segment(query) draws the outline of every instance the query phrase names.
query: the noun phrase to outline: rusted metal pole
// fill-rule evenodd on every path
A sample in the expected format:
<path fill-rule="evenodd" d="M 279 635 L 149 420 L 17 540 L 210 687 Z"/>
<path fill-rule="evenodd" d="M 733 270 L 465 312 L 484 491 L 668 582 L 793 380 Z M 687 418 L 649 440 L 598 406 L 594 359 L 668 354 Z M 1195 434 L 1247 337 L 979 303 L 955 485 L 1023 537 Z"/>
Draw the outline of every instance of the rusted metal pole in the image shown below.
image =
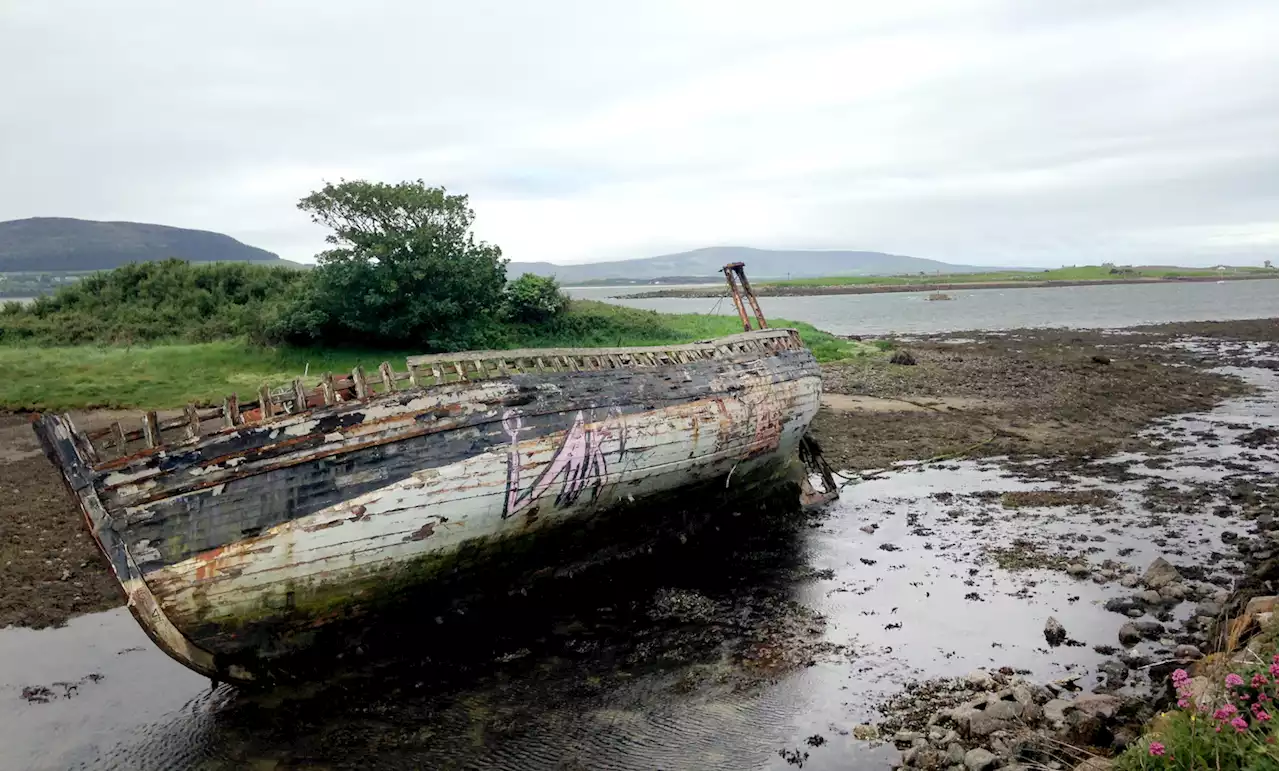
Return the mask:
<path fill-rule="evenodd" d="M 744 263 L 737 263 L 735 271 L 741 283 L 742 289 L 754 312 L 757 320 L 759 329 L 767 329 L 767 324 L 757 300 L 745 275 L 744 267 Z"/>
<path fill-rule="evenodd" d="M 731 263 L 724 266 L 723 271 L 727 281 L 732 298 L 745 331 L 752 331 L 752 329 L 749 318 L 737 285 L 735 281 L 735 270 L 741 267 L 742 263 Z"/>

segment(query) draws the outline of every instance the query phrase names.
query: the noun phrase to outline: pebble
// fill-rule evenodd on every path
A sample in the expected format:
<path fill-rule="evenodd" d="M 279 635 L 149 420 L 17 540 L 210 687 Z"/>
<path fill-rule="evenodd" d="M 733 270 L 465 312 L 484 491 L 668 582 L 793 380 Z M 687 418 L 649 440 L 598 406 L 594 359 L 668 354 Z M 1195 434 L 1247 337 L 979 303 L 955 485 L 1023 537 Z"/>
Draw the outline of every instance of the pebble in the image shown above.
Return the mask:
<path fill-rule="evenodd" d="M 989 751 L 981 748 L 974 748 L 965 753 L 964 760 L 964 766 L 970 771 L 985 771 L 990 768 L 995 764 L 997 759 L 995 755 Z"/>
<path fill-rule="evenodd" d="M 1176 647 L 1173 654 L 1175 658 L 1186 660 L 1187 659 L 1199 659 L 1203 657 L 1203 654 L 1199 648 L 1193 645 L 1183 644 Z"/>
<path fill-rule="evenodd" d="M 1211 600 L 1207 600 L 1199 603 L 1196 607 L 1195 612 L 1197 616 L 1206 616 L 1215 618 L 1221 614 L 1223 606 L 1219 603 Z"/>
<path fill-rule="evenodd" d="M 1047 621 L 1044 628 L 1044 635 L 1050 646 L 1058 646 L 1066 639 L 1067 633 L 1064 627 L 1056 618 L 1051 616 Z"/>
<path fill-rule="evenodd" d="M 1072 563 L 1067 566 L 1065 570 L 1070 575 L 1077 577 L 1083 577 L 1089 574 L 1089 568 L 1083 564 L 1077 563 Z"/>
<path fill-rule="evenodd" d="M 1163 598 L 1159 592 L 1152 590 L 1148 590 L 1140 593 L 1138 596 L 1143 602 L 1149 605 L 1159 605 L 1163 603 Z"/>
<path fill-rule="evenodd" d="M 1140 582 L 1139 577 L 1134 574 L 1127 574 L 1119 579 L 1120 585 L 1127 588 L 1136 588 Z"/>
<path fill-rule="evenodd" d="M 1140 641 L 1143 636 L 1135 624 L 1131 622 L 1127 622 L 1121 626 L 1118 633 L 1119 641 L 1124 645 L 1133 645 Z"/>

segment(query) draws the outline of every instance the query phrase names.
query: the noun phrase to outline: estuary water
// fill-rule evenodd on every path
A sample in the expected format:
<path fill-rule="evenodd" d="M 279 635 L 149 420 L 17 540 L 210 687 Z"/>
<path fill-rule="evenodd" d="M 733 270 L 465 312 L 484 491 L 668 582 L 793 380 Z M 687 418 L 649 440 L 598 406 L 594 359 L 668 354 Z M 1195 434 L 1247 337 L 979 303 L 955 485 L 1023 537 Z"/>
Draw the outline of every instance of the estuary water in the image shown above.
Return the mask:
<path fill-rule="evenodd" d="M 1231 320 L 1276 317 L 1280 285 L 1272 279 L 1216 283 L 1195 282 L 1014 289 L 966 289 L 946 291 L 951 300 L 928 300 L 930 292 L 759 298 L 766 317 L 808 322 L 821 329 L 842 335 L 924 334 L 975 329 L 990 330 L 1051 327 L 1110 328 L 1183 321 Z M 614 299 L 619 295 L 645 291 L 645 287 L 577 287 L 566 290 L 575 298 L 598 300 L 668 313 L 715 313 L 734 316 L 734 307 L 729 299 L 695 298 Z"/>

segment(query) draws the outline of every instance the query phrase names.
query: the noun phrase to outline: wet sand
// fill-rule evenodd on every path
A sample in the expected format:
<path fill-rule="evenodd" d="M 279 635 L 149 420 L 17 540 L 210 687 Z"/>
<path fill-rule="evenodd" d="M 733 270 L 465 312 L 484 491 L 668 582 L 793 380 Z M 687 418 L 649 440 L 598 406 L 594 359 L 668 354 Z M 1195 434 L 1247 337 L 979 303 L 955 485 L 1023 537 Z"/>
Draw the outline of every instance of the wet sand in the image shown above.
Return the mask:
<path fill-rule="evenodd" d="M 1106 600 L 1132 596 L 1119 580 L 1162 554 L 1208 589 L 1234 587 L 1251 569 L 1250 543 L 1275 530 L 1276 326 L 1272 321 L 1228 329 L 1222 325 L 1110 335 L 1045 332 L 961 342 L 936 339 L 903 343 L 922 363 L 912 368 L 863 363 L 828 370 L 828 385 L 876 402 L 825 410 L 816 425 L 838 467 L 853 472 L 970 449 L 964 458 L 902 466 L 845 488 L 840 500 L 821 516 L 754 521 L 728 516 L 709 534 L 518 597 L 494 597 L 445 617 L 405 614 L 370 630 L 371 647 L 395 652 L 375 661 L 339 661 L 329 682 L 259 694 L 216 688 L 158 653 L 123 608 L 76 616 L 60 629 L 0 629 L 0 768 L 612 768 L 888 768 L 899 755 L 892 746 L 853 739 L 852 726 L 882 718 L 877 707 L 914 680 L 1003 665 L 1043 680 L 1083 672 L 1083 686 L 1113 686 L 1099 670 L 1125 616 L 1106 610 Z M 1196 609 L 1194 599 L 1162 610 L 1168 633 L 1139 644 L 1138 653 L 1153 656 L 1199 634 L 1181 625 Z M 42 457 L 0 458 L 0 488 L 40 485 Z M 53 525 L 51 498 L 41 508 L 10 506 L 3 517 Z M 1061 621 L 1075 644 L 1049 649 L 1041 630 L 1049 614 Z M 1130 670 L 1119 688 L 1141 692 L 1150 685 L 1144 670 Z M 21 578 L 4 567 L 6 597 Z M 885 408 L 897 398 L 914 403 L 899 411 Z M 1088 567 L 1083 578 L 1065 572 L 1078 563 Z M 43 592 L 25 594 L 38 609 Z M 48 624 L 61 605 L 39 615 Z"/>

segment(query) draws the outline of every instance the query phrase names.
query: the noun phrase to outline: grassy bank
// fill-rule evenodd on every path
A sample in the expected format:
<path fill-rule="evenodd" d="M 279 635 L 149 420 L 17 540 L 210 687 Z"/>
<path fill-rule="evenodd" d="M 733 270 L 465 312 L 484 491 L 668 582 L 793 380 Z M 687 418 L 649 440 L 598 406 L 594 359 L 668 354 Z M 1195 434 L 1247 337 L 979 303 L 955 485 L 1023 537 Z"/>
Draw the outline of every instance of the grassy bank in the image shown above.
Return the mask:
<path fill-rule="evenodd" d="M 1248 267 L 1235 267 L 1224 270 L 1163 267 L 1141 268 L 1114 268 L 1110 266 L 1081 266 L 1041 271 L 995 271 L 991 272 L 886 276 L 838 276 L 763 282 L 762 286 L 898 286 L 920 284 L 958 284 L 1017 281 L 1077 281 L 1133 279 L 1209 278 L 1249 276 L 1254 277 L 1277 276 L 1276 269 Z"/>
<path fill-rule="evenodd" d="M 399 351 L 256 346 L 240 339 L 200 343 L 170 343 L 139 346 L 70 346 L 0 345 L 0 409 L 64 410 L 92 407 L 176 408 L 188 402 L 217 403 L 232 391 L 249 400 L 263 382 L 281 385 L 308 371 L 313 378 L 326 371 L 345 372 L 360 364 L 371 371 L 383 360 L 402 368 L 404 357 L 421 353 L 420 349 Z M 741 332 L 737 318 L 691 314 L 671 315 L 587 301 L 574 301 L 564 319 L 551 328 L 514 327 L 500 343 L 502 347 L 638 346 L 683 343 Z M 773 327 L 795 327 L 820 361 L 831 361 L 879 352 L 875 347 L 840 339 L 804 323 L 776 320 Z"/>

